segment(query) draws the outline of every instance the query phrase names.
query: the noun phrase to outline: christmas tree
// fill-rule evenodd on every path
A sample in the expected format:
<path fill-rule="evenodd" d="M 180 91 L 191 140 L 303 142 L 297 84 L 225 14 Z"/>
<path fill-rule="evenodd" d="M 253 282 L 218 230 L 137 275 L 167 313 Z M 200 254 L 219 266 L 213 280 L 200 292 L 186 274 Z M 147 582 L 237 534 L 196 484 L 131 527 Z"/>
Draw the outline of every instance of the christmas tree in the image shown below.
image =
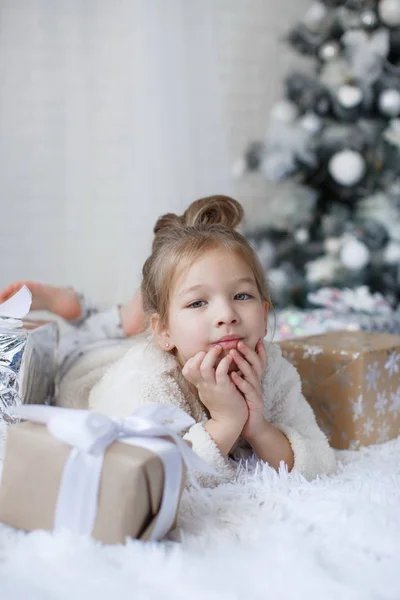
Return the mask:
<path fill-rule="evenodd" d="M 270 181 L 280 182 L 274 203 L 282 207 L 282 218 L 249 236 L 255 246 L 272 282 L 273 298 L 278 306 L 307 306 L 307 294 L 325 286 L 344 288 L 365 285 L 373 292 L 379 291 L 394 308 L 400 303 L 400 0 L 325 0 L 312 3 L 303 20 L 288 33 L 288 42 L 300 53 L 312 57 L 312 69 L 291 72 L 284 82 L 285 97 L 272 110 L 265 139 L 253 142 L 248 148 L 240 166 L 241 172 L 258 171 Z"/>

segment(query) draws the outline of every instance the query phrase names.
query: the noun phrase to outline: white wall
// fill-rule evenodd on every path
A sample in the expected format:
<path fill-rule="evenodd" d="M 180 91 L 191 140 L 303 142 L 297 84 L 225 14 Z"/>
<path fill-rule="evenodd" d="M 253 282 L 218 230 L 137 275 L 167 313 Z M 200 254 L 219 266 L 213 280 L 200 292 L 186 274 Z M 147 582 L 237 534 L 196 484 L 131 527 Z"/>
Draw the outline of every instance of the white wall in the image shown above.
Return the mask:
<path fill-rule="evenodd" d="M 231 184 L 229 168 L 250 140 L 262 136 L 271 104 L 281 96 L 281 80 L 293 59 L 287 47 L 278 40 L 309 4 L 309 0 L 51 0 L 2 0 L 0 9 L 0 287 L 12 280 L 28 278 L 59 284 L 72 284 L 105 302 L 124 301 L 138 283 L 142 262 L 147 254 L 155 217 L 167 211 L 181 211 L 189 201 L 204 194 L 235 192 L 248 211 L 250 224 L 265 217 L 266 185 L 258 177 Z M 144 121 L 138 116 L 150 101 L 154 118 Z"/>

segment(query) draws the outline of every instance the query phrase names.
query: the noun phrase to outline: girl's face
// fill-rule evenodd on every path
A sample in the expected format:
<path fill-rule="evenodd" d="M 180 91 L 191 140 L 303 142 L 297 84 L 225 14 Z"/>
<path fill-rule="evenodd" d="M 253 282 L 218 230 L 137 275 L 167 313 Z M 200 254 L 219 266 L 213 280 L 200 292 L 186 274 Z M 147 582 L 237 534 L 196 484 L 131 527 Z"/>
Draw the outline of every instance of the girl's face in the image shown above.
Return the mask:
<path fill-rule="evenodd" d="M 265 336 L 268 304 L 261 299 L 252 270 L 241 258 L 231 251 L 224 249 L 213 249 L 198 258 L 182 275 L 178 276 L 171 291 L 167 327 L 158 330 L 160 342 L 165 350 L 165 343 L 169 343 L 168 350 L 176 349 L 178 360 L 182 366 L 192 357 L 201 351 L 209 351 L 217 342 L 224 348 L 218 360 L 224 356 L 242 340 L 250 349 L 255 349 L 257 342 Z"/>

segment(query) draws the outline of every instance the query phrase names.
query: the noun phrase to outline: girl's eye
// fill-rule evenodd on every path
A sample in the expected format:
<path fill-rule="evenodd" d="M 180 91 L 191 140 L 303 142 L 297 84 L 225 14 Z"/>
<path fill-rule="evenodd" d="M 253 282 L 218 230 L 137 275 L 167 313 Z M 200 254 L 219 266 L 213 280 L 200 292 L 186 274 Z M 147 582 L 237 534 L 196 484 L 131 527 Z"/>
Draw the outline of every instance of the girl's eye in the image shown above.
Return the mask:
<path fill-rule="evenodd" d="M 200 300 L 190 303 L 187 308 L 199 308 L 205 305 L 205 301 L 201 300 Z"/>
<path fill-rule="evenodd" d="M 235 295 L 235 299 L 241 301 L 250 299 L 252 296 L 250 294 L 244 293 L 240 293 Z"/>

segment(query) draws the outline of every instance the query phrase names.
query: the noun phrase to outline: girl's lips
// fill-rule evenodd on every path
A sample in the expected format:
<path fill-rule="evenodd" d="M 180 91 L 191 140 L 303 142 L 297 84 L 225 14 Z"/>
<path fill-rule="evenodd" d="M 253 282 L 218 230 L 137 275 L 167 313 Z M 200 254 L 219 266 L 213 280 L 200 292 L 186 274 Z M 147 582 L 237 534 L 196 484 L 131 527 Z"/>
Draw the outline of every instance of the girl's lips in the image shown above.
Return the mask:
<path fill-rule="evenodd" d="M 224 349 L 236 349 L 238 343 L 243 338 L 235 338 L 233 339 L 220 340 L 213 345 L 219 345 Z"/>

